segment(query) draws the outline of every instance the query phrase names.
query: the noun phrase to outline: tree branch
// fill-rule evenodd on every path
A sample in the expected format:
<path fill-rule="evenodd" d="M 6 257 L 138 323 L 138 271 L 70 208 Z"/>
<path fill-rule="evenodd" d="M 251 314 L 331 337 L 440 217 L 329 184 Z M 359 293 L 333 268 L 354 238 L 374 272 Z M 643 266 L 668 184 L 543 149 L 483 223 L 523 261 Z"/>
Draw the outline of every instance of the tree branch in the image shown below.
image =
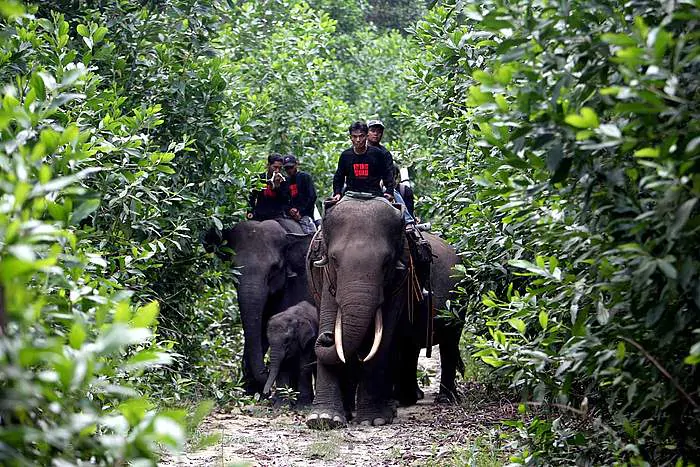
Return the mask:
<path fill-rule="evenodd" d="M 636 348 L 651 362 L 652 362 L 663 375 L 668 378 L 673 385 L 685 398 L 695 409 L 700 409 L 700 406 L 691 397 L 680 385 L 676 379 L 648 352 L 637 342 L 629 338 L 622 336 L 619 337 L 622 339 L 630 343 Z"/>

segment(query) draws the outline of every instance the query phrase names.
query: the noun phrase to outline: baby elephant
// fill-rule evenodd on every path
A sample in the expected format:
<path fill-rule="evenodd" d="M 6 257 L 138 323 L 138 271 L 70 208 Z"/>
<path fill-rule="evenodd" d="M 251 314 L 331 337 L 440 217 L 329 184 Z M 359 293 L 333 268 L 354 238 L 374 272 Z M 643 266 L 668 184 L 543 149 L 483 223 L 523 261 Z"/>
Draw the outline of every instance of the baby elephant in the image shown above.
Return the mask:
<path fill-rule="evenodd" d="M 308 302 L 304 301 L 270 318 L 267 327 L 267 336 L 270 348 L 270 373 L 264 388 L 264 394 L 269 394 L 273 384 L 280 388 L 287 387 L 299 392 L 297 403 L 302 406 L 311 404 L 314 396 L 313 392 L 312 377 L 315 373 L 315 355 L 314 346 L 318 333 L 318 314 L 316 308 Z"/>

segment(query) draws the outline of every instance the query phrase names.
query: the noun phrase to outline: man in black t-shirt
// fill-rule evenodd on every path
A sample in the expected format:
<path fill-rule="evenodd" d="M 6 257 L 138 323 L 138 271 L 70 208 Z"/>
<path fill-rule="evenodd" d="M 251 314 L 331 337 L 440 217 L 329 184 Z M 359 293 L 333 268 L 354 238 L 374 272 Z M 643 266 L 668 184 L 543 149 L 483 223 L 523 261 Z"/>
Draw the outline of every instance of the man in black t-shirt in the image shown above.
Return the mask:
<path fill-rule="evenodd" d="M 283 163 L 283 159 L 280 154 L 274 153 L 268 156 L 268 171 L 258 175 L 258 185 L 252 189 L 249 199 L 250 211 L 246 214 L 246 218 L 260 221 L 282 217 L 291 210 L 290 199 L 289 185 L 281 170 Z"/>
<path fill-rule="evenodd" d="M 368 126 L 363 122 L 357 121 L 350 126 L 349 132 L 352 146 L 344 151 L 339 158 L 337 169 L 333 178 L 333 200 L 338 201 L 342 194 L 344 184 L 348 191 L 353 191 L 371 193 L 377 196 L 382 196 L 380 181 L 384 183 L 387 193 L 386 197 L 391 199 L 394 187 L 393 166 L 384 155 L 380 149 L 367 145 Z"/>
<path fill-rule="evenodd" d="M 393 156 L 387 148 L 380 143 L 384 133 L 384 123 L 380 120 L 368 120 L 368 134 L 367 141 L 369 146 L 375 147 L 381 151 L 389 164 L 391 165 L 395 180 L 394 197 L 397 202 L 405 206 L 406 210 L 404 214 L 404 218 L 406 225 L 415 224 L 415 219 L 413 213 L 413 198 L 411 189 L 411 203 L 410 207 L 401 190 L 400 179 L 398 175 L 397 167 L 393 161 Z M 403 191 L 405 194 L 405 185 Z"/>
<path fill-rule="evenodd" d="M 314 207 L 317 197 L 313 181 L 311 175 L 305 172 L 298 170 L 298 162 L 295 156 L 291 155 L 286 155 L 283 160 L 283 165 L 288 177 L 289 187 L 291 202 L 290 216 L 299 223 L 305 233 L 312 233 L 316 231 L 316 227 L 313 221 Z"/>

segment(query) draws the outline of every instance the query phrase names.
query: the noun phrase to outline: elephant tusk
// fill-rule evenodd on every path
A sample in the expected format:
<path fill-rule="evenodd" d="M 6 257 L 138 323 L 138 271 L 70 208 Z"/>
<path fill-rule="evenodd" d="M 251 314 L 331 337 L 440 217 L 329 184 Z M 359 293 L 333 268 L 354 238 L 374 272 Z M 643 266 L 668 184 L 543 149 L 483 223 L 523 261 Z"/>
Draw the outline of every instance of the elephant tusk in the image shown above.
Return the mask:
<path fill-rule="evenodd" d="M 380 345 L 383 333 L 383 323 L 382 312 L 381 307 L 378 307 L 376 312 L 375 321 L 375 334 L 373 344 L 371 349 L 369 353 L 363 360 L 363 362 L 367 362 L 374 357 L 378 350 Z"/>
<path fill-rule="evenodd" d="M 346 362 L 343 349 L 342 340 L 342 324 L 341 311 L 337 309 L 337 314 L 336 318 L 334 334 L 335 338 L 335 345 L 338 356 L 342 363 Z"/>

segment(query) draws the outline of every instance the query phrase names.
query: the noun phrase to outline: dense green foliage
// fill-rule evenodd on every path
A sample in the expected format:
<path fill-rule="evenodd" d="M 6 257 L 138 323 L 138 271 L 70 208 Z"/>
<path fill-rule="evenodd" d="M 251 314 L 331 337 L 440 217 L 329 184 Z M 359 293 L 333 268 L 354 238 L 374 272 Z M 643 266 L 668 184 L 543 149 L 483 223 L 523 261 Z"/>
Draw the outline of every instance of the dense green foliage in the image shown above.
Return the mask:
<path fill-rule="evenodd" d="M 236 273 L 200 248 L 201 231 L 241 220 L 249 182 L 271 151 L 295 154 L 316 180 L 319 196 L 327 196 L 336 155 L 347 145 L 347 125 L 354 120 L 380 116 L 388 126 L 385 140 L 401 165 L 410 166 L 416 179 L 419 215 L 438 221 L 465 260 L 457 305 L 468 307 L 469 353 L 494 369 L 492 377 L 518 391 L 530 416 L 514 422 L 522 450 L 512 461 L 522 464 L 573 464 L 698 462 L 700 423 L 700 259 L 698 255 L 700 152 L 698 3 L 583 1 L 553 4 L 536 1 L 437 2 L 426 12 L 422 1 L 267 0 L 262 2 L 170 0 L 156 2 L 53 0 L 32 6 L 1 0 L 0 82 L 3 86 L 0 119 L 0 464 L 17 465 L 83 460 L 103 465 L 153 462 L 157 444 L 180 448 L 184 440 L 183 413 L 158 407 L 205 398 L 244 404 L 239 387 L 241 342 L 234 285 Z M 423 12 L 423 21 L 406 31 Z"/>
<path fill-rule="evenodd" d="M 464 259 L 468 280 L 463 281 L 463 301 L 469 303 L 469 324 L 476 336 L 469 351 L 496 369 L 494 374 L 519 391 L 536 415 L 531 423 L 518 422 L 524 450 L 514 461 L 525 464 L 603 464 L 618 459 L 624 462 L 660 464 L 683 459 L 697 463 L 700 450 L 700 371 L 700 274 L 698 197 L 700 193 L 700 72 L 697 25 L 700 15 L 697 3 L 576 1 L 567 3 L 486 1 L 476 4 L 445 1 L 433 8 L 415 30 L 423 52 L 410 71 L 413 93 L 431 104 L 417 119 L 439 139 L 440 155 L 429 167 L 435 172 L 434 212 L 442 218 Z"/>
<path fill-rule="evenodd" d="M 217 259 L 204 254 L 199 239 L 205 228 L 241 220 L 251 175 L 260 170 L 268 152 L 295 153 L 319 180 L 319 193 L 329 192 L 331 166 L 345 145 L 348 122 L 371 115 L 390 116 L 405 99 L 397 67 L 411 48 L 401 35 L 375 33 L 364 21 L 368 6 L 336 1 L 207 2 L 190 0 L 155 2 L 106 1 L 82 3 L 57 0 L 34 6 L 2 1 L 0 80 L 3 84 L 0 227 L 0 383 L 0 461 L 4 466 L 86 460 L 105 465 L 155 460 L 156 444 L 179 448 L 184 440 L 182 411 L 158 412 L 157 406 L 206 397 L 244 402 L 238 389 L 241 341 L 233 284 L 236 275 Z M 378 54 L 365 55 L 366 46 L 376 42 L 389 52 L 381 65 L 391 72 L 369 74 L 364 66 Z"/>

